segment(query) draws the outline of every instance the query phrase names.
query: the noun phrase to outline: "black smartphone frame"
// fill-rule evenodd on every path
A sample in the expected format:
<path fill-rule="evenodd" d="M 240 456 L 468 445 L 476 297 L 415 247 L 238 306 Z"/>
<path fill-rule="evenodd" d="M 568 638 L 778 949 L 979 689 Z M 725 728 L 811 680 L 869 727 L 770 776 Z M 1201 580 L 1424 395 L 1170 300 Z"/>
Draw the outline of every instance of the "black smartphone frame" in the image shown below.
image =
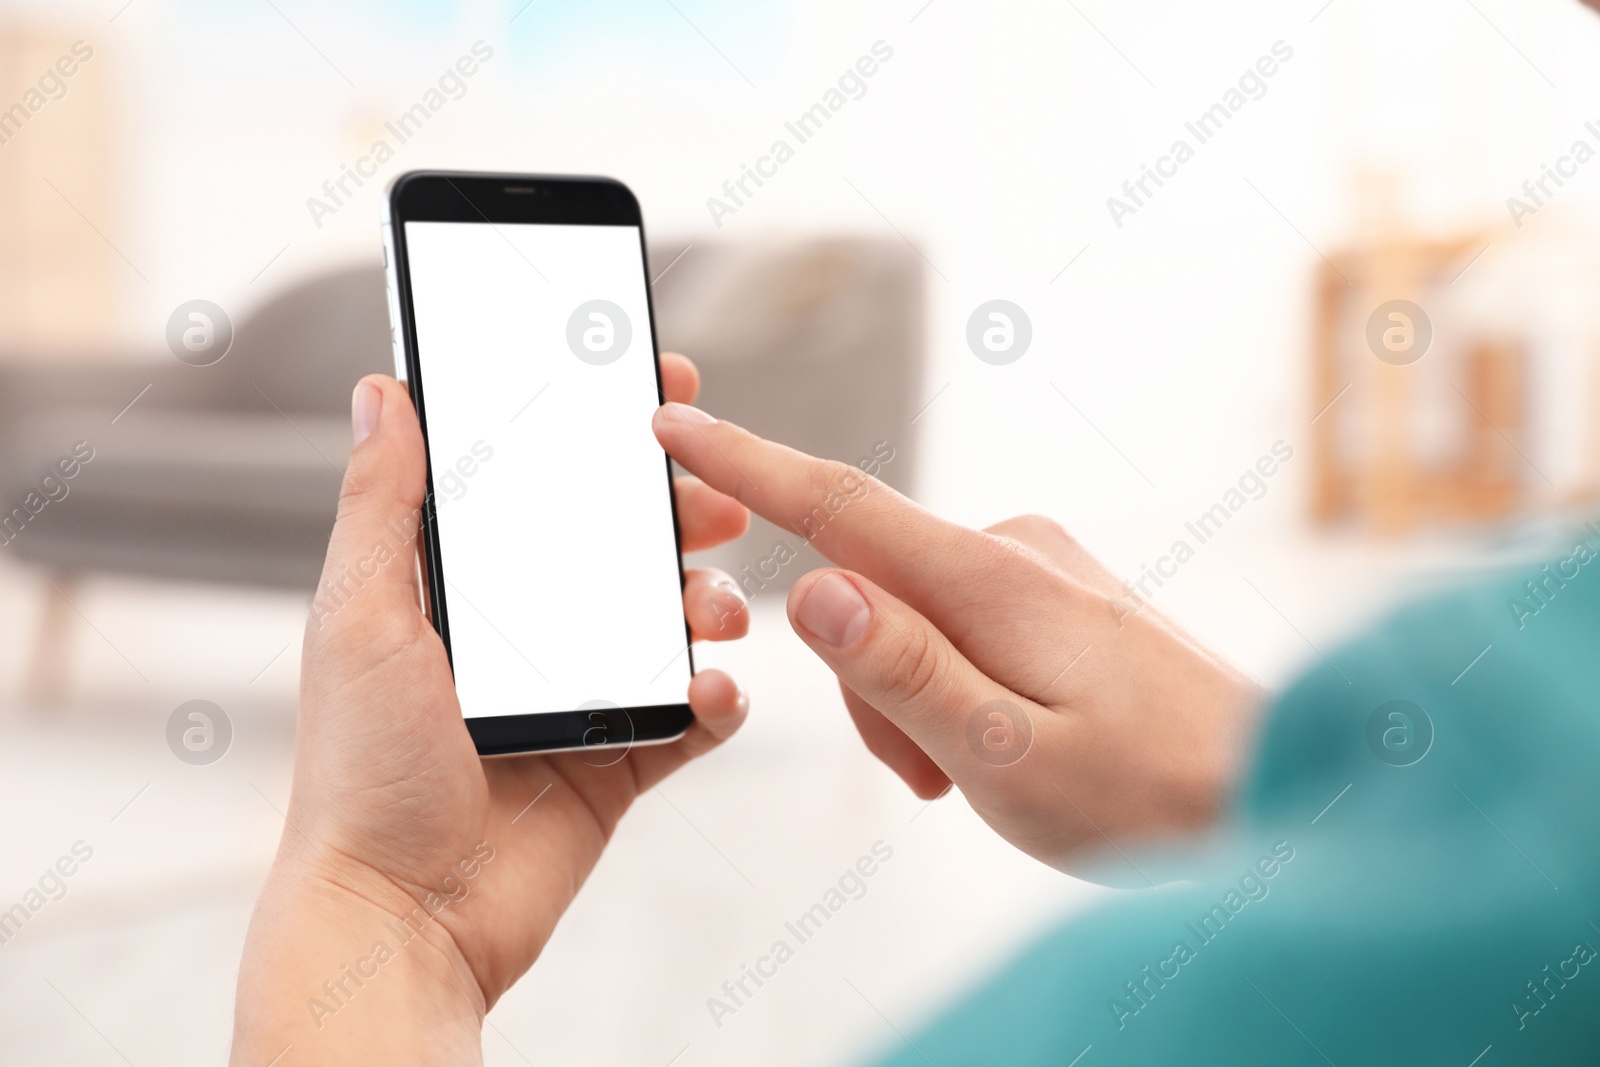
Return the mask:
<path fill-rule="evenodd" d="M 391 315 L 397 319 L 395 360 L 401 363 L 426 443 L 428 432 L 424 370 L 417 343 L 405 227 L 410 221 L 445 221 L 491 225 L 528 223 L 632 226 L 638 229 L 658 401 L 665 402 L 640 206 L 632 191 L 615 179 L 596 177 L 435 171 L 413 171 L 398 176 L 388 189 L 386 239 L 387 274 L 392 288 Z M 488 756 L 666 743 L 684 735 L 694 718 L 687 702 L 681 704 L 471 717 L 462 717 L 481 755 Z M 420 562 L 427 613 L 453 663 L 441 541 L 436 516 L 431 452 L 421 519 Z M 663 453 L 663 468 L 668 481 L 681 590 L 684 584 L 681 537 L 670 459 Z M 685 617 L 684 641 L 691 677 L 695 671 L 690 629 Z"/>

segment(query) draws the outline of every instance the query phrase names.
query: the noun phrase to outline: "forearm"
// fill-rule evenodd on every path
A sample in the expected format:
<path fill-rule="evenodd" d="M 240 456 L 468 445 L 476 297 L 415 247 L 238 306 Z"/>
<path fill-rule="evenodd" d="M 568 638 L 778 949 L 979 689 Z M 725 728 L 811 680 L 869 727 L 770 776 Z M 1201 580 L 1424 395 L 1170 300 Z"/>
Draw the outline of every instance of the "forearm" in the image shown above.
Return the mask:
<path fill-rule="evenodd" d="M 250 925 L 238 985 L 231 1064 L 235 1067 L 296 1067 L 309 1064 L 397 1063 L 456 1066 L 481 1063 L 481 1022 L 485 1007 L 480 989 L 450 938 L 435 922 L 406 922 L 407 907 L 402 899 L 386 900 L 387 891 L 351 876 L 280 858 L 262 893 Z"/>

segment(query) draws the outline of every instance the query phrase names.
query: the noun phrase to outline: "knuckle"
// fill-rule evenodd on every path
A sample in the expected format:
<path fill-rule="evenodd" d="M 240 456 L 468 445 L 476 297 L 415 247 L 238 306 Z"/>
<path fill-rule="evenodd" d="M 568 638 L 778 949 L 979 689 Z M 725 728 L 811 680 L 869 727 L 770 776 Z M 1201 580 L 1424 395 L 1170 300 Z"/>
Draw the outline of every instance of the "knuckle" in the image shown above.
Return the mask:
<path fill-rule="evenodd" d="M 371 485 L 370 478 L 364 476 L 356 464 L 352 463 L 347 469 L 341 481 L 337 505 L 337 517 L 342 520 L 350 516 L 360 514 L 372 506 L 376 497 Z"/>
<path fill-rule="evenodd" d="M 348 558 L 330 555 L 310 603 L 307 621 L 307 640 L 345 652 L 354 652 L 366 645 L 387 646 L 405 645 L 416 640 L 426 624 L 412 586 L 406 582 L 397 583 L 384 573 L 387 568 L 409 568 L 415 566 L 413 553 L 386 551 L 378 555 L 363 556 L 352 566 Z"/>
<path fill-rule="evenodd" d="M 1023 538 L 1010 534 L 985 531 L 974 552 L 987 567 L 1014 573 L 1019 568 L 1048 570 L 1047 556 L 1038 546 Z"/>
<path fill-rule="evenodd" d="M 1036 514 L 1026 514 L 1006 519 L 987 528 L 985 532 L 1017 541 L 1036 547 L 1047 545 L 1073 545 L 1077 543 L 1070 533 L 1056 520 L 1048 516 Z"/>
<path fill-rule="evenodd" d="M 1037 579 L 1064 578 L 1078 569 L 1075 561 L 1083 554 L 1076 541 L 1053 520 L 1040 516 L 1022 516 L 990 527 L 983 532 L 995 551 L 992 563 L 998 567 L 1016 568 L 1020 564 Z"/>
<path fill-rule="evenodd" d="M 804 511 L 792 516 L 792 528 L 803 531 L 809 540 L 820 534 L 852 501 L 856 501 L 874 490 L 876 480 L 851 464 L 835 460 L 819 460 L 806 466 Z"/>
<path fill-rule="evenodd" d="M 924 629 L 916 628 L 906 633 L 903 639 L 896 642 L 884 665 L 886 669 L 885 689 L 894 705 L 913 710 L 925 707 L 935 699 L 946 678 L 946 655 L 943 645 Z"/>
<path fill-rule="evenodd" d="M 330 653 L 354 663 L 370 665 L 384 663 L 404 654 L 416 645 L 422 636 L 420 612 L 396 611 L 392 598 L 371 590 L 362 590 L 344 598 L 328 597 L 315 604 L 306 625 L 306 645 L 325 653 Z"/>
<path fill-rule="evenodd" d="M 858 491 L 859 482 L 867 476 L 852 465 L 836 460 L 820 460 L 807 467 L 807 489 L 813 500 L 819 500 L 835 492 L 849 492 Z"/>

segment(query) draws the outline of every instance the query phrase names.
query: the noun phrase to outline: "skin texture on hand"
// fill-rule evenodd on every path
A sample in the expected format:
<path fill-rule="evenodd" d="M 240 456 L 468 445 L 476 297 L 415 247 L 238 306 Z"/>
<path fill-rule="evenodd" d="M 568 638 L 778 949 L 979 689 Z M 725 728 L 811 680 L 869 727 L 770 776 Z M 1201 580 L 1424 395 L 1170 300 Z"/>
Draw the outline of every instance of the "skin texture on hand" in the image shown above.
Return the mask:
<path fill-rule="evenodd" d="M 414 565 L 418 516 L 424 496 L 425 460 L 420 428 L 404 386 L 378 375 L 359 383 L 353 401 L 354 446 L 322 580 L 362 580 L 333 610 L 314 610 L 305 635 L 293 788 L 278 856 L 251 923 L 239 980 L 233 1064 L 477 1063 L 482 1016 L 537 957 L 631 802 L 683 764 L 727 739 L 744 719 L 748 702 L 729 676 L 711 669 L 693 676 L 687 697 L 697 719 L 684 737 L 667 745 L 480 760 L 464 725 L 443 643 L 422 613 Z M 675 485 L 683 551 L 708 548 L 744 533 L 749 515 L 740 504 L 693 478 L 679 478 Z M 685 612 L 696 641 L 742 637 L 749 622 L 738 587 L 720 571 L 691 570 L 685 577 Z M 699 377 L 686 358 L 662 356 L 663 390 L 670 399 L 693 400 Z"/>
<path fill-rule="evenodd" d="M 812 546 L 843 569 L 821 569 L 802 578 L 791 590 L 787 609 L 795 631 L 838 676 L 849 711 L 868 747 L 924 798 L 936 797 L 955 783 L 986 822 L 1012 843 L 1054 867 L 1092 875 L 1107 852 L 1182 838 L 1211 825 L 1225 805 L 1240 770 L 1261 693 L 1255 685 L 1150 609 L 1125 604 L 1121 584 L 1052 520 L 1024 515 L 979 532 L 944 521 L 848 464 L 817 460 L 696 410 L 669 403 L 654 418 L 658 440 L 683 467 L 784 529 L 809 531 Z"/>
<path fill-rule="evenodd" d="M 352 406 L 356 440 L 323 579 L 364 576 L 354 595 L 313 616 L 306 633 L 293 792 L 278 857 L 251 924 L 240 974 L 234 1064 L 389 1062 L 458 1064 L 480 1062 L 482 1016 L 537 957 L 630 803 L 680 765 L 726 739 L 744 718 L 747 702 L 729 677 L 712 670 L 694 676 L 688 696 L 697 721 L 684 738 L 667 746 L 480 761 L 463 724 L 443 646 L 421 612 L 413 562 L 425 467 L 420 429 L 403 386 L 378 376 L 359 385 Z M 1123 604 L 1119 582 L 1052 521 L 1027 515 L 978 532 L 942 521 L 851 466 L 809 458 L 688 407 L 699 381 L 689 361 L 667 354 L 661 360 L 667 404 L 653 422 L 660 443 L 698 478 L 676 480 L 682 549 L 704 549 L 744 533 L 750 508 L 787 528 L 815 530 L 810 542 L 843 568 L 816 571 L 795 584 L 788 605 L 793 628 L 839 677 L 846 705 L 867 745 L 924 798 L 958 784 L 979 814 L 1016 846 L 1062 869 L 1077 869 L 1095 854 L 1186 835 L 1214 821 L 1237 775 L 1259 691 L 1152 610 Z M 696 640 L 741 637 L 749 623 L 737 585 L 717 571 L 686 574 L 684 607 Z"/>

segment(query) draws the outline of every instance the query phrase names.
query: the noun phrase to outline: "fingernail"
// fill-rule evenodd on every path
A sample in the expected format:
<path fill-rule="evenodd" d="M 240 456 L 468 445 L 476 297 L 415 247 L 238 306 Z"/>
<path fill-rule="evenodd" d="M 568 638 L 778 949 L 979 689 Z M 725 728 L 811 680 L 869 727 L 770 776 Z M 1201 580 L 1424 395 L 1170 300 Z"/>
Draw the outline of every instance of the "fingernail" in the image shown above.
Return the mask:
<path fill-rule="evenodd" d="M 352 399 L 352 421 L 354 445 L 358 446 L 375 430 L 380 417 L 382 406 L 382 394 L 376 385 L 364 380 L 355 387 Z"/>
<path fill-rule="evenodd" d="M 687 404 L 673 402 L 665 405 L 661 409 L 664 418 L 672 418 L 694 424 L 708 424 L 715 423 L 717 419 L 704 411 Z"/>
<path fill-rule="evenodd" d="M 838 573 L 831 573 L 818 580 L 806 594 L 796 610 L 797 620 L 808 632 L 829 645 L 841 647 L 851 644 L 865 632 L 870 616 L 870 607 L 853 583 Z"/>

